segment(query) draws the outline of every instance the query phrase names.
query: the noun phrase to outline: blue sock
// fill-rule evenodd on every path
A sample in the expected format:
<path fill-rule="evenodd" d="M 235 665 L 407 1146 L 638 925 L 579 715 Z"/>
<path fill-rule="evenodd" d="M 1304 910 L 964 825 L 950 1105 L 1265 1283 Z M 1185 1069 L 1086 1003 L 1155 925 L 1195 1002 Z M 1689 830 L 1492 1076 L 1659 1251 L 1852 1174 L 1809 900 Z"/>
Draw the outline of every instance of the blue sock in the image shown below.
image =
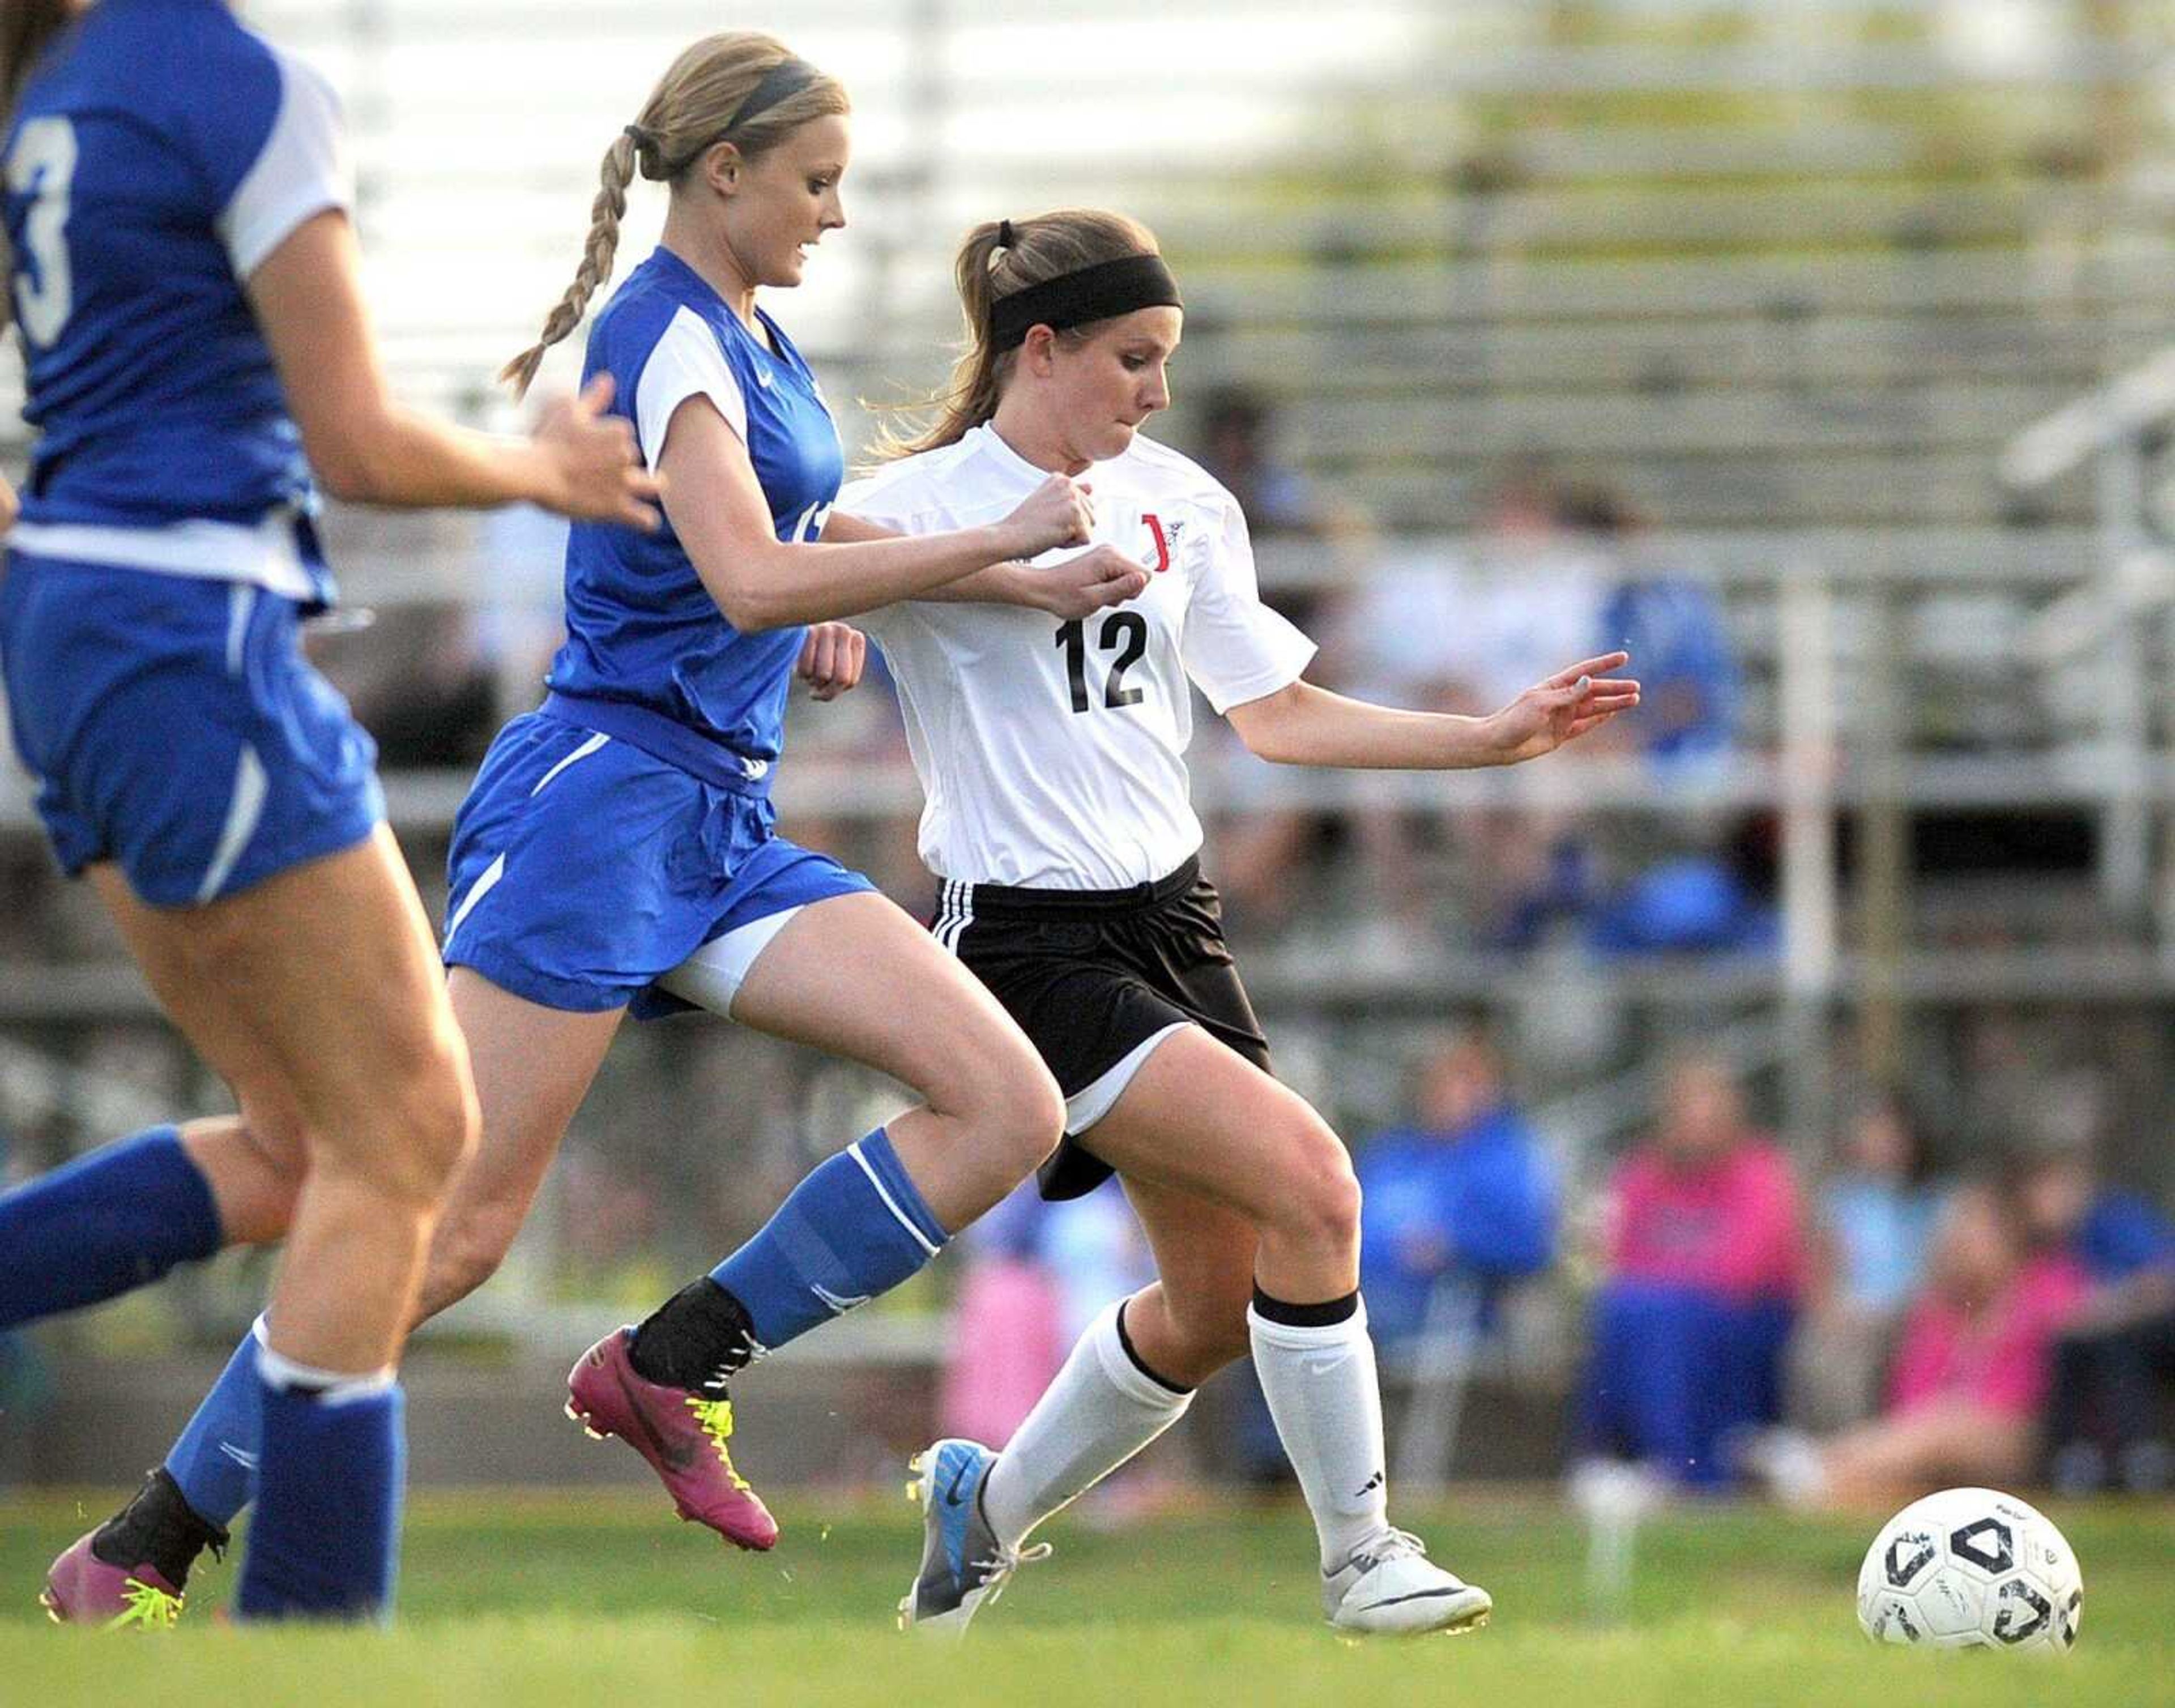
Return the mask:
<path fill-rule="evenodd" d="M 260 1384 L 257 1358 L 262 1319 L 246 1337 L 171 1450 L 164 1464 L 192 1510 L 203 1520 L 225 1529 L 253 1498 L 261 1439 Z"/>
<path fill-rule="evenodd" d="M 225 1238 L 209 1183 L 181 1145 L 177 1128 L 164 1126 L 107 1145 L 0 1196 L 0 1331 L 111 1299 L 160 1278 L 178 1264 L 208 1258 L 221 1249 Z"/>
<path fill-rule="evenodd" d="M 259 1376 L 262 1440 L 257 1509 L 249 1532 L 234 1606 L 242 1619 L 382 1620 L 390 1615 L 397 1566 L 405 1461 L 403 1395 L 396 1384 L 350 1396 L 275 1385 Z"/>
<path fill-rule="evenodd" d="M 903 1167 L 882 1128 L 813 1169 L 752 1239 L 711 1272 L 711 1279 L 742 1304 L 760 1348 L 773 1350 L 860 1303 L 890 1290 L 920 1270 L 948 1238 Z"/>

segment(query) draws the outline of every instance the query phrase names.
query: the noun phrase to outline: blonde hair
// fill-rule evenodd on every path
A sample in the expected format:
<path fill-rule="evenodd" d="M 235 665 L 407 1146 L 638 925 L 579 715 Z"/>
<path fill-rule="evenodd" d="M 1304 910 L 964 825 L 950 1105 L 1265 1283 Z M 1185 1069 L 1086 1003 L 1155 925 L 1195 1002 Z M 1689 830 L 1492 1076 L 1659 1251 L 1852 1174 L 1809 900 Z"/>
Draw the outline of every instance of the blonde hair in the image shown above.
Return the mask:
<path fill-rule="evenodd" d="M 736 124 L 734 117 L 768 74 L 795 57 L 779 41 L 757 32 L 725 32 L 703 38 L 686 49 L 665 72 L 634 123 L 613 141 L 600 163 L 600 187 L 592 206 L 590 228 L 572 283 L 546 318 L 539 340 L 506 365 L 498 377 L 524 395 L 549 348 L 574 331 L 594 293 L 610 275 L 629 186 L 635 176 L 679 187 L 713 144 L 730 140 L 748 161 L 759 158 L 804 123 L 850 111 L 845 89 L 837 80 L 819 72 L 804 87 Z"/>
<path fill-rule="evenodd" d="M 990 420 L 1017 361 L 1017 348 L 995 351 L 990 328 L 994 306 L 1016 292 L 1100 263 L 1161 252 L 1151 230 L 1127 216 L 1105 210 L 1058 209 L 1018 221 L 984 221 L 968 233 L 956 260 L 955 277 L 966 328 L 966 342 L 948 382 L 935 396 L 909 410 L 934 418 L 924 431 L 911 436 L 885 428 L 879 432 L 873 451 L 877 461 L 887 461 L 955 443 L 973 428 Z M 1060 339 L 1077 342 L 1093 335 L 1093 323 L 1058 333 Z"/>

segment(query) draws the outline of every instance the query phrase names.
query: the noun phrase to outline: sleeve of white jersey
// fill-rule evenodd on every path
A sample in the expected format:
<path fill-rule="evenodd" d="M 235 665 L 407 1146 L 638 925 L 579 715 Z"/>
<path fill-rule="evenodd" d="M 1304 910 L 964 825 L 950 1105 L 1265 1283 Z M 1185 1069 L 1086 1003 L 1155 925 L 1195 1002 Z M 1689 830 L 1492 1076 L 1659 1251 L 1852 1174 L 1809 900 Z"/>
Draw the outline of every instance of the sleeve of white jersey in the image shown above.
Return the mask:
<path fill-rule="evenodd" d="M 279 106 L 264 144 L 215 222 L 236 279 L 246 281 L 282 241 L 309 218 L 328 209 L 348 209 L 354 202 L 354 182 L 338 97 L 325 77 L 298 60 L 282 53 L 278 58 L 281 83 Z"/>
<path fill-rule="evenodd" d="M 679 308 L 648 357 L 637 385 L 635 410 L 637 434 L 647 466 L 654 471 L 660 465 L 671 420 L 681 404 L 697 394 L 708 398 L 737 436 L 746 442 L 749 432 L 745 395 L 712 330 L 692 310 Z"/>
<path fill-rule="evenodd" d="M 1314 643 L 1260 599 L 1256 566 L 1245 521 L 1236 502 L 1225 498 L 1223 516 L 1191 600 L 1182 632 L 1181 652 L 1185 669 L 1218 714 L 1280 690 L 1298 680 L 1317 651 Z"/>
<path fill-rule="evenodd" d="M 842 489 L 833 506 L 834 512 L 853 518 L 901 535 L 914 534 L 911 496 L 906 483 L 898 479 L 872 475 L 849 481 Z M 898 624 L 905 617 L 909 607 L 904 602 L 856 614 L 850 621 L 881 643 L 887 633 L 895 632 Z"/>

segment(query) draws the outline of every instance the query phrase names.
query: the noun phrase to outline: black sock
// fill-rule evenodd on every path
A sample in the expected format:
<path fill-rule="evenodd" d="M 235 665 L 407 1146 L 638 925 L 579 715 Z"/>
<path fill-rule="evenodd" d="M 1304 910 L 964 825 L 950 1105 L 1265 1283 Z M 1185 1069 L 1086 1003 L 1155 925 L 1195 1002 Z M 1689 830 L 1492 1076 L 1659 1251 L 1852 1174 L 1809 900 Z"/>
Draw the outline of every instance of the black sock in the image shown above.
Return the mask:
<path fill-rule="evenodd" d="M 1257 1284 L 1253 1292 L 1252 1303 L 1255 1314 L 1266 1320 L 1298 1327 L 1324 1327 L 1347 1320 L 1357 1314 L 1360 1296 L 1357 1290 L 1335 1299 L 1317 1303 L 1297 1304 L 1277 1299 L 1263 1292 Z"/>
<path fill-rule="evenodd" d="M 729 1379 L 751 1361 L 757 1347 L 749 1315 L 739 1299 L 707 1275 L 683 1288 L 636 1329 L 629 1349 L 629 1360 L 637 1374 L 652 1383 L 692 1391 L 723 1391 Z"/>
<path fill-rule="evenodd" d="M 127 1568 L 148 1564 L 158 1570 L 179 1591 L 184 1589 L 192 1565 L 207 1546 L 221 1556 L 230 1540 L 229 1532 L 201 1518 L 189 1505 L 171 1474 L 162 1466 L 152 1472 L 128 1505 L 96 1530 L 90 1544 L 93 1555 L 107 1564 Z"/>

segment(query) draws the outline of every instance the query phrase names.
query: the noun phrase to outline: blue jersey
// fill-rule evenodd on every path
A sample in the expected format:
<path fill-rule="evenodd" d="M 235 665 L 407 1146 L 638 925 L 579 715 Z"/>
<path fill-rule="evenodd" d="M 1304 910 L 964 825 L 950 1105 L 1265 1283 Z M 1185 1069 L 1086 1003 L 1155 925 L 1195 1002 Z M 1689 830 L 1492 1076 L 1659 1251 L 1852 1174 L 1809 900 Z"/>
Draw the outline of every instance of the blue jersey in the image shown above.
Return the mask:
<path fill-rule="evenodd" d="M 669 524 L 648 535 L 622 525 L 578 522 L 569 534 L 564 587 L 567 636 L 547 679 L 557 696 L 621 702 L 664 718 L 734 755 L 751 776 L 761 776 L 778 756 L 786 695 L 805 631 L 798 626 L 743 636 L 726 621 Z M 583 381 L 608 371 L 616 382 L 612 410 L 631 420 L 647 464 L 657 467 L 674 411 L 690 397 L 704 395 L 745 443 L 781 541 L 806 541 L 819 534 L 843 479 L 843 462 L 835 426 L 809 367 L 781 330 L 758 311 L 759 333 L 750 330 L 715 291 L 679 258 L 660 247 L 626 279 L 597 318 L 589 335 Z"/>
<path fill-rule="evenodd" d="M 295 524 L 316 507 L 307 465 L 269 352 L 242 289 L 257 266 L 307 217 L 349 201 L 335 101 L 324 80 L 241 25 L 224 0 L 103 0 L 56 38 L 34 68 L 5 138 L 5 225 L 13 260 L 12 305 L 27 362 L 26 418 L 39 432 L 14 546 L 44 557 L 258 583 L 296 599 L 321 603 L 329 589 L 308 528 Z"/>

